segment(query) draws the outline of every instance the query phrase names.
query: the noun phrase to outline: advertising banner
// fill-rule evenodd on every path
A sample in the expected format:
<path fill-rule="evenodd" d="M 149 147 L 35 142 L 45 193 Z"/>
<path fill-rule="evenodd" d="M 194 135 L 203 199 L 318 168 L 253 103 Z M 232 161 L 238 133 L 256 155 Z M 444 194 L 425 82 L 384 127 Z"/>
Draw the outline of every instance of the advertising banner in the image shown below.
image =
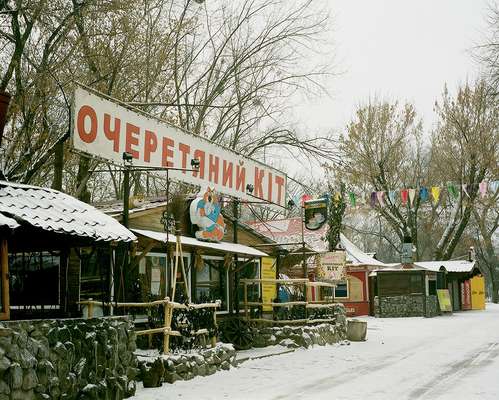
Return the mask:
<path fill-rule="evenodd" d="M 261 266 L 261 279 L 276 279 L 276 258 L 268 257 L 262 257 Z M 271 303 L 277 297 L 276 290 L 276 283 L 267 283 L 263 282 L 262 285 L 262 298 L 264 303 Z M 264 305 L 262 309 L 265 312 L 272 311 L 272 306 Z"/>
<path fill-rule="evenodd" d="M 321 198 L 322 199 L 310 200 L 304 202 L 304 211 L 305 227 L 309 230 L 317 230 L 321 228 L 325 223 L 327 219 L 327 199 Z"/>
<path fill-rule="evenodd" d="M 317 274 L 318 280 L 336 282 L 344 280 L 346 277 L 345 265 L 346 263 L 346 252 L 342 250 L 337 251 L 322 253 L 319 259 L 319 265 L 317 269 Z"/>
<path fill-rule="evenodd" d="M 441 312 L 452 312 L 452 306 L 450 298 L 449 290 L 447 289 L 437 289 L 437 295 L 440 308 Z"/>
<path fill-rule="evenodd" d="M 216 144 L 199 136 L 194 135 L 153 117 L 79 87 L 75 90 L 72 113 L 72 146 L 77 150 L 119 165 L 123 165 L 123 152 L 129 153 L 132 157 L 134 166 L 191 169 L 191 159 L 198 159 L 200 164 L 198 171 L 170 171 L 168 176 L 179 181 L 210 188 L 224 194 L 247 200 L 256 200 L 246 193 L 246 184 L 253 185 L 253 196 L 282 206 L 286 206 L 286 194 L 287 176 L 282 172 Z"/>

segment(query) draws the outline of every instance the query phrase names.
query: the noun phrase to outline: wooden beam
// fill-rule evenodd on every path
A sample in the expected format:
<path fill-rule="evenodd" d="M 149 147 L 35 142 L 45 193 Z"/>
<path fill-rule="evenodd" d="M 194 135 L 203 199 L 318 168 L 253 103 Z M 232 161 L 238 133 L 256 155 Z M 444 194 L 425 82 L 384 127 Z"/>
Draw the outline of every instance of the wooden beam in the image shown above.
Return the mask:
<path fill-rule="evenodd" d="M 0 311 L 0 320 L 10 320 L 10 298 L 9 294 L 8 261 L 8 243 L 6 239 L 2 239 L 0 245 L 0 279 L 2 298 L 2 308 Z"/>

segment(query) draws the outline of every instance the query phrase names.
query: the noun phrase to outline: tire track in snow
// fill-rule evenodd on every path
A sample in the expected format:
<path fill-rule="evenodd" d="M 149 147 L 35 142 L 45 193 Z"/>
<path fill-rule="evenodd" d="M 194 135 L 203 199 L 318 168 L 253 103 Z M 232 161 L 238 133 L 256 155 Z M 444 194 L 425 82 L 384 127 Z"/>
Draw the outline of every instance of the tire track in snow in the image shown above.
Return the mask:
<path fill-rule="evenodd" d="M 493 362 L 494 359 L 499 356 L 499 343 L 494 342 L 476 350 L 467 353 L 464 358 L 456 362 L 447 364 L 447 368 L 439 374 L 429 381 L 412 391 L 409 395 L 409 400 L 424 399 L 434 399 L 443 394 L 449 386 L 456 384 L 463 375 L 468 375 L 476 373 L 486 366 Z"/>
<path fill-rule="evenodd" d="M 349 368 L 344 371 L 339 373 L 333 371 L 332 374 L 308 383 L 299 387 L 295 387 L 293 391 L 273 397 L 273 400 L 282 400 L 292 398 L 297 398 L 302 395 L 309 395 L 315 393 L 321 393 L 326 392 L 336 385 L 340 385 L 351 382 L 354 378 L 366 376 L 371 373 L 376 373 L 383 369 L 390 367 L 395 364 L 418 354 L 420 348 L 426 347 L 431 342 L 428 340 L 415 345 L 408 346 L 408 347 L 396 350 L 397 354 L 380 357 L 369 360 L 359 365 Z"/>

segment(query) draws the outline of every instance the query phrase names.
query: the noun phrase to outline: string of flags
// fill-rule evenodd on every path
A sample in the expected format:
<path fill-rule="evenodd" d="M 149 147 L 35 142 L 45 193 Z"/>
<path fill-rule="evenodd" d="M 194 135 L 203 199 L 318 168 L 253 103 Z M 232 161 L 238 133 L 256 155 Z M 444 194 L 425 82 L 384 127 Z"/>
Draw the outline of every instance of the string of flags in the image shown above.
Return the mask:
<path fill-rule="evenodd" d="M 452 200 L 457 200 L 461 194 L 465 197 L 471 198 L 470 193 L 477 189 L 479 194 L 480 198 L 484 198 L 490 194 L 496 193 L 499 187 L 499 180 L 493 181 L 483 181 L 477 184 L 467 184 L 457 185 L 453 183 L 449 183 L 445 186 L 433 186 L 429 187 L 425 186 L 414 188 L 405 188 L 396 190 L 384 191 L 376 191 L 370 192 L 362 196 L 351 191 L 347 192 L 348 197 L 347 199 L 352 207 L 359 205 L 364 202 L 374 208 L 375 206 L 383 207 L 388 204 L 394 204 L 399 198 L 402 205 L 408 205 L 412 207 L 417 199 L 421 202 L 432 201 L 434 205 L 437 205 L 446 191 Z M 301 195 L 301 205 L 306 202 L 312 200 L 312 196 L 307 194 Z M 296 204 L 300 204 L 300 199 L 298 195 L 293 200 Z M 339 192 L 334 195 L 340 197 Z"/>

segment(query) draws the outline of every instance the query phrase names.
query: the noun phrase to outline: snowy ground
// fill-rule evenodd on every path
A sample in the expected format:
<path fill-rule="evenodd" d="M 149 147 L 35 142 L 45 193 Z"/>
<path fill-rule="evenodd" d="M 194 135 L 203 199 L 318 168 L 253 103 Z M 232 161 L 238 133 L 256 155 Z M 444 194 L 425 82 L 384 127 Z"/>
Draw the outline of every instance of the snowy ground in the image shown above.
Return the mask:
<path fill-rule="evenodd" d="M 199 400 L 240 399 L 274 400 L 281 399 L 326 399 L 330 400 L 351 399 L 453 399 L 499 399 L 499 305 L 487 304 L 487 311 L 469 311 L 429 319 L 419 318 L 383 319 L 365 318 L 368 322 L 368 341 L 360 343 L 352 343 L 348 346 L 336 346 L 321 347 L 245 362 L 237 368 L 217 373 L 208 377 L 198 377 L 190 381 L 184 381 L 154 389 L 139 389 L 134 399 L 146 400 L 193 399 Z"/>

